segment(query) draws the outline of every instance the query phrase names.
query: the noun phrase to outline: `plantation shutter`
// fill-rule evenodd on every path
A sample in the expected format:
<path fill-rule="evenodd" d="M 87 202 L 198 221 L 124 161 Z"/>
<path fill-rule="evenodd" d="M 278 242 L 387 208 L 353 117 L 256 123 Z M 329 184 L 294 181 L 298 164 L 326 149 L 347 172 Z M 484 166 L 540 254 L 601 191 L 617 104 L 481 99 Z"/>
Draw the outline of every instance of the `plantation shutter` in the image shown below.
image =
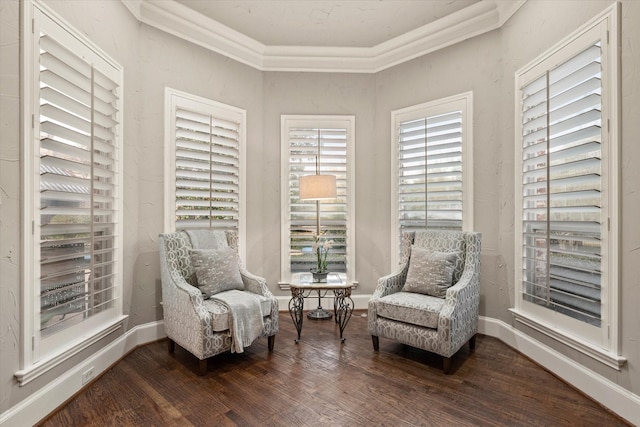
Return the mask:
<path fill-rule="evenodd" d="M 453 111 L 443 114 L 400 122 L 398 138 L 399 148 L 398 171 L 399 175 L 398 198 L 399 203 L 398 208 L 400 231 L 424 228 L 462 230 L 463 193 L 462 152 L 462 111 Z"/>
<path fill-rule="evenodd" d="M 601 324 L 601 236 L 602 232 L 601 157 L 601 49 L 599 42 L 522 87 L 523 158 L 523 255 L 524 299 L 597 326 Z"/>
<path fill-rule="evenodd" d="M 114 306 L 116 279 L 117 204 L 120 188 L 117 176 L 120 166 L 117 142 L 117 115 L 119 107 L 119 83 L 101 71 L 110 66 L 103 63 L 90 63 L 77 53 L 67 49 L 48 33 L 41 33 L 39 39 L 39 92 L 40 104 L 38 118 L 39 129 L 40 279 L 40 328 L 42 338 Z"/>
<path fill-rule="evenodd" d="M 176 190 L 175 203 L 176 229 L 196 228 L 239 229 L 239 200 L 240 186 L 239 169 L 240 123 L 200 112 L 178 107 L 176 111 L 175 140 L 175 180 Z"/>
<path fill-rule="evenodd" d="M 298 183 L 300 176 L 316 174 L 316 157 L 319 163 L 320 174 L 336 175 L 337 198 L 334 200 L 320 201 L 320 228 L 324 238 L 335 241 L 328 255 L 328 269 L 333 272 L 347 272 L 347 137 L 347 128 L 319 128 L 293 127 L 288 129 L 289 151 L 289 195 L 290 217 L 290 264 L 291 272 L 307 272 L 316 266 L 316 259 L 312 247 L 316 230 L 316 201 L 300 201 Z"/>

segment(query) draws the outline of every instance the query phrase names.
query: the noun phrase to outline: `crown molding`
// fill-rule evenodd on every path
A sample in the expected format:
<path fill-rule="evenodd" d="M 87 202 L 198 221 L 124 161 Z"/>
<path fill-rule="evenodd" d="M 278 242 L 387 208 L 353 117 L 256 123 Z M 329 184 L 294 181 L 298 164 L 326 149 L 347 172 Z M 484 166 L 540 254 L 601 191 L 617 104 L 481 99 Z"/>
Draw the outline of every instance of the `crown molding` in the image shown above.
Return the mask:
<path fill-rule="evenodd" d="M 181 4 L 171 1 L 133 0 L 121 0 L 130 12 L 141 22 L 262 71 L 368 73 L 375 73 L 432 52 L 501 27 L 526 1 L 485 0 L 426 25 L 371 47 L 278 46 L 267 46 L 219 22 L 204 16 Z"/>

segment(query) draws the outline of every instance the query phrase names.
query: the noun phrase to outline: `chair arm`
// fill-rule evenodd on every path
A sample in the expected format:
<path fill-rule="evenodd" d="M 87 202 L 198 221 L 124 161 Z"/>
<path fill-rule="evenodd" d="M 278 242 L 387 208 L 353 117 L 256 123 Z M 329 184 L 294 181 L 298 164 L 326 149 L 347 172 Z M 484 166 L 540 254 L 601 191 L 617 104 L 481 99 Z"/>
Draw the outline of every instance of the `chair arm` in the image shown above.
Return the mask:
<path fill-rule="evenodd" d="M 174 305 L 179 306 L 192 308 L 194 312 L 202 323 L 205 326 L 210 328 L 211 323 L 211 315 L 204 305 L 204 299 L 201 291 L 187 282 L 178 272 L 171 272 L 170 277 L 171 277 L 170 281 L 177 291 L 174 296 Z M 163 306 L 167 306 L 167 302 L 163 301 Z M 168 306 L 172 306 L 171 302 Z M 180 311 L 184 313 L 184 309 Z"/>
<path fill-rule="evenodd" d="M 241 277 L 246 290 L 253 293 L 264 296 L 268 297 L 272 296 L 268 288 L 266 280 L 264 278 L 251 273 L 245 269 L 241 269 L 240 272 Z"/>
<path fill-rule="evenodd" d="M 278 301 L 268 288 L 266 280 L 262 277 L 256 275 L 249 272 L 245 269 L 241 268 L 240 273 L 246 290 L 253 293 L 269 298 L 271 302 L 270 321 L 265 326 L 264 336 L 268 336 L 275 335 L 279 329 L 279 319 L 278 321 L 279 306 Z"/>
<path fill-rule="evenodd" d="M 405 283 L 408 269 L 408 261 L 405 261 L 402 265 L 399 270 L 386 276 L 379 278 L 377 286 L 372 296 L 368 302 L 368 320 L 367 318 L 368 332 L 373 336 L 377 336 L 379 335 L 377 318 L 376 305 L 377 300 L 385 296 L 401 291 Z"/>
<path fill-rule="evenodd" d="M 163 296 L 164 326 L 167 336 L 201 359 L 206 357 L 204 348 L 205 338 L 213 335 L 210 312 L 206 309 L 201 291 L 188 283 L 177 271 L 170 271 L 164 257 L 161 263 L 162 292 Z"/>
<path fill-rule="evenodd" d="M 441 346 L 441 354 L 451 356 L 472 336 L 477 332 L 479 304 L 480 295 L 479 290 L 479 270 L 475 269 L 476 265 L 472 268 L 465 268 L 462 276 L 458 282 L 447 290 L 445 298 L 445 304 L 440 313 L 438 324 L 438 341 Z"/>
<path fill-rule="evenodd" d="M 372 296 L 372 300 L 378 299 L 391 294 L 401 291 L 405 283 L 409 264 L 405 262 L 398 271 L 379 278 L 377 286 Z"/>
<path fill-rule="evenodd" d="M 182 293 L 186 293 L 190 301 L 195 305 L 203 302 L 202 293 L 199 289 L 192 285 L 187 282 L 178 272 L 172 271 L 170 274 L 170 282 Z M 199 296 L 200 300 L 197 300 Z"/>

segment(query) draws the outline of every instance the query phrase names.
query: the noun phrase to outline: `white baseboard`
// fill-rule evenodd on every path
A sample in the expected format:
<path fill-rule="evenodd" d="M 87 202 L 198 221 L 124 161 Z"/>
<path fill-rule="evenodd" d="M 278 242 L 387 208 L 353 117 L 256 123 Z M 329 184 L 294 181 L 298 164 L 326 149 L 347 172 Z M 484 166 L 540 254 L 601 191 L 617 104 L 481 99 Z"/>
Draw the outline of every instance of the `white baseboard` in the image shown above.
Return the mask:
<path fill-rule="evenodd" d="M 606 378 L 588 369 L 500 320 L 480 316 L 479 323 L 479 333 L 496 338 L 528 357 L 610 410 L 634 425 L 640 425 L 640 397 Z M 96 377 L 102 373 L 136 347 L 165 337 L 162 320 L 135 327 L 75 367 L 0 415 L 0 426 L 32 425 L 44 418 L 77 392 L 82 389 L 82 373 L 93 366 Z M 353 295 L 355 309 L 366 309 L 370 295 Z M 278 297 L 281 311 L 288 311 L 288 297 Z M 321 301 L 325 308 L 334 306 L 331 298 L 326 298 Z M 311 309 L 316 307 L 317 299 L 309 298 L 308 302 Z"/>
<path fill-rule="evenodd" d="M 44 418 L 84 387 L 82 383 L 82 373 L 93 367 L 95 377 L 100 375 L 129 352 L 139 346 L 165 337 L 163 321 L 157 321 L 134 327 L 130 330 L 91 356 L 46 385 L 22 401 L 1 414 L 0 415 L 0 426 L 22 426 L 33 425 Z"/>

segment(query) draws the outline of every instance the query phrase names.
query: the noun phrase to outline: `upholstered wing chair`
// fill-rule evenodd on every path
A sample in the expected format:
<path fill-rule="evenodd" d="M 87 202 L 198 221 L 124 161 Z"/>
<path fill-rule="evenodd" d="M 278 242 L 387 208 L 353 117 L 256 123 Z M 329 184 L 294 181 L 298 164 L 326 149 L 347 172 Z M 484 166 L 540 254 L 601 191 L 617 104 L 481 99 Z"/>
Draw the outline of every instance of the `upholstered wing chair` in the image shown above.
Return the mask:
<path fill-rule="evenodd" d="M 237 234 L 233 231 L 198 230 L 189 232 L 181 231 L 160 235 L 160 249 L 162 292 L 165 331 L 169 340 L 169 351 L 173 353 L 176 343 L 196 356 L 200 361 L 199 366 L 200 374 L 204 375 L 207 370 L 207 358 L 232 349 L 232 335 L 230 331 L 231 318 L 228 306 L 203 292 L 198 286 L 196 272 L 192 257 L 194 247 L 201 249 L 233 249 L 236 258 L 242 284 L 241 295 L 258 300 L 264 327 L 260 337 L 268 337 L 268 350 L 273 351 L 275 335 L 278 331 L 278 302 L 268 288 L 265 279 L 249 273 L 240 262 L 237 256 Z"/>
<path fill-rule="evenodd" d="M 379 336 L 441 355 L 443 359 L 443 370 L 448 375 L 451 370 L 451 357 L 468 341 L 473 351 L 478 325 L 480 260 L 481 237 L 480 233 L 452 231 L 425 231 L 403 232 L 401 250 L 401 260 L 398 271 L 379 279 L 376 289 L 368 304 L 368 330 L 372 337 L 374 351 L 379 350 Z M 448 273 L 449 282 L 443 286 L 438 280 L 442 274 L 446 279 Z M 412 258 L 415 264 L 423 267 L 411 268 Z M 406 283 L 411 269 L 410 283 Z M 433 287 L 433 276 L 437 286 Z M 420 289 L 421 284 L 427 288 Z"/>

